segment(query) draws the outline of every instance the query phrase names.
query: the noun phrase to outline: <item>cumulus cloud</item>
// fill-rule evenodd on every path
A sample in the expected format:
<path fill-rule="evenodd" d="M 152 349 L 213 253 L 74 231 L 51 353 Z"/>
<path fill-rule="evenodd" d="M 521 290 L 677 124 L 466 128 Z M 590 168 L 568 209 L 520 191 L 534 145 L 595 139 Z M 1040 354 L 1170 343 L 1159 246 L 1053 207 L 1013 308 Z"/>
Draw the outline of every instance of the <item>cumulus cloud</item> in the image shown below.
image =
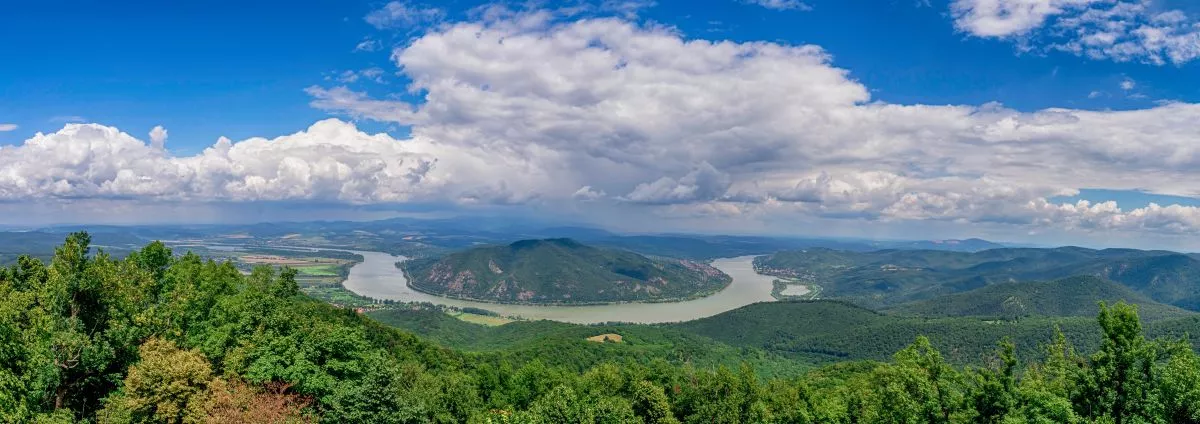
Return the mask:
<path fill-rule="evenodd" d="M 951 4 L 951 13 L 959 30 L 975 36 L 1018 40 L 1022 48 L 1064 51 L 1091 58 L 1123 62 L 1136 61 L 1157 64 L 1183 64 L 1200 57 L 1200 19 L 1181 10 L 1165 9 L 1148 0 L 954 0 Z"/>
<path fill-rule="evenodd" d="M 1133 90 L 1137 85 L 1135 81 L 1126 77 L 1119 85 L 1122 90 L 1127 91 Z"/>
<path fill-rule="evenodd" d="M 74 125 L 0 150 L 0 199 L 124 197 L 236 201 L 292 200 L 358 203 L 452 202 L 459 204 L 519 204 L 588 201 L 590 210 L 610 207 L 684 219 L 753 219 L 782 215 L 878 222 L 917 221 L 1069 228 L 1090 231 L 1198 232 L 1194 209 L 1173 205 L 1121 209 L 1119 204 L 1056 204 L 1054 197 L 1075 194 L 1080 187 L 1122 190 L 1149 188 L 1160 194 L 1200 196 L 1193 181 L 1200 177 L 1200 141 L 1195 131 L 1200 105 L 1173 102 L 1142 110 L 1104 111 L 1057 109 L 1023 112 L 998 105 L 900 105 L 873 100 L 867 87 L 833 64 L 833 58 L 818 46 L 757 42 L 713 41 L 684 37 L 676 29 L 615 19 L 564 20 L 553 12 L 480 11 L 477 20 L 441 25 L 391 52 L 397 69 L 412 82 L 392 96 L 378 98 L 341 86 L 308 88 L 313 106 L 336 114 L 410 127 L 410 140 L 367 134 L 340 120 L 323 121 L 302 132 L 273 139 L 221 140 L 198 155 L 178 157 L 106 126 Z"/>
<path fill-rule="evenodd" d="M 156 127 L 148 144 L 114 128 L 91 124 L 69 124 L 60 131 L 49 134 L 39 133 L 21 145 L 0 147 L 0 199 L 55 198 L 128 198 L 207 201 L 318 200 L 363 203 L 407 200 L 440 183 L 427 175 L 434 157 L 424 151 L 430 146 L 417 143 L 405 144 L 384 135 L 370 135 L 357 131 L 354 126 L 337 120 L 326 120 L 315 124 L 306 131 L 273 139 L 254 138 L 235 143 L 225 137 L 195 156 L 171 157 L 161 148 L 167 134 L 163 127 Z"/>
<path fill-rule="evenodd" d="M 157 150 L 161 150 L 164 148 L 166 140 L 168 136 L 168 131 L 160 125 L 155 127 L 150 131 L 149 136 L 151 143 L 151 147 Z"/>
<path fill-rule="evenodd" d="M 635 203 L 658 204 L 690 203 L 701 201 L 715 200 L 723 196 L 731 184 L 730 176 L 716 169 L 706 161 L 681 178 L 662 177 L 652 182 L 639 184 L 627 195 L 623 199 Z"/>
<path fill-rule="evenodd" d="M 589 187 L 570 196 L 587 199 L 586 192 L 627 193 L 615 198 L 628 203 L 671 206 L 673 211 L 752 211 L 784 207 L 801 213 L 888 220 L 929 219 L 1033 224 L 1045 210 L 1029 205 L 1083 187 L 1133 189 L 1149 186 L 1167 194 L 1197 195 L 1189 180 L 1200 160 L 1187 122 L 1200 116 L 1196 104 L 1165 104 L 1152 109 L 1115 112 L 1058 109 L 1022 113 L 994 104 L 975 106 L 892 105 L 871 101 L 868 89 L 831 64 L 831 58 L 817 46 L 685 40 L 670 28 L 645 27 L 621 20 L 603 19 L 557 22 L 512 13 L 496 21 L 459 23 L 428 34 L 393 52 L 395 63 L 414 81 L 408 91 L 428 93 L 421 104 L 375 99 L 342 89 L 313 89 L 315 100 L 334 112 L 412 125 L 414 133 L 499 156 L 554 151 L 555 163 L 532 162 L 534 166 Z M 720 208 L 689 206 L 723 204 Z"/>
<path fill-rule="evenodd" d="M 19 126 L 15 124 L 1 123 L 0 124 L 0 132 L 4 132 L 13 131 L 19 128 Z"/>

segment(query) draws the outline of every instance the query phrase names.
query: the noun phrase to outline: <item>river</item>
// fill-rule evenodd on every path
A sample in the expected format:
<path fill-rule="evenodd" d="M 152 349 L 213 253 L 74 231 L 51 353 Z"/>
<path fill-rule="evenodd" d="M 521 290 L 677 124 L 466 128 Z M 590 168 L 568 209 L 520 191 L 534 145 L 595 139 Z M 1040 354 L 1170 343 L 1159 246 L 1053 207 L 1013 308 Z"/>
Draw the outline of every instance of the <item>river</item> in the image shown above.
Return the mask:
<path fill-rule="evenodd" d="M 775 301 L 771 295 L 773 277 L 755 273 L 752 266 L 753 256 L 717 259 L 711 264 L 732 277 L 732 283 L 719 293 L 695 300 L 666 303 L 632 303 L 580 306 L 546 306 L 499 304 L 452 299 L 418 292 L 408 287 L 403 273 L 393 264 L 406 258 L 379 252 L 351 251 L 363 256 L 364 261 L 352 267 L 343 285 L 350 291 L 372 298 L 411 302 L 424 302 L 459 307 L 475 307 L 530 319 L 541 319 L 584 324 L 610 322 L 655 323 L 687 321 L 710 316 L 757 302 Z"/>

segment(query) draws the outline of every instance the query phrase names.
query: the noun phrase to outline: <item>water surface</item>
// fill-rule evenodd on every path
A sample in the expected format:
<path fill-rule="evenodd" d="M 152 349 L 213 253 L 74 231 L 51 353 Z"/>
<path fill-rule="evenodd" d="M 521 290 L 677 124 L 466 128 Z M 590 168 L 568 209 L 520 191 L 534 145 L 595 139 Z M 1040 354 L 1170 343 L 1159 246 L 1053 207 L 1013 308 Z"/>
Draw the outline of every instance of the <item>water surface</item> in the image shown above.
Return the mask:
<path fill-rule="evenodd" d="M 475 307 L 531 319 L 543 319 L 575 323 L 623 322 L 654 323 L 688 321 L 713 315 L 757 302 L 775 301 L 770 294 L 773 278 L 755 273 L 752 266 L 753 256 L 717 259 L 711 264 L 732 277 L 732 283 L 725 289 L 711 296 L 683 302 L 661 303 L 633 303 L 580 306 L 546 306 L 501 304 L 452 299 L 418 292 L 408 287 L 403 273 L 393 264 L 406 258 L 379 252 L 351 251 L 363 256 L 364 261 L 352 267 L 343 285 L 349 290 L 368 297 L 409 302 L 424 302 L 457 307 Z"/>

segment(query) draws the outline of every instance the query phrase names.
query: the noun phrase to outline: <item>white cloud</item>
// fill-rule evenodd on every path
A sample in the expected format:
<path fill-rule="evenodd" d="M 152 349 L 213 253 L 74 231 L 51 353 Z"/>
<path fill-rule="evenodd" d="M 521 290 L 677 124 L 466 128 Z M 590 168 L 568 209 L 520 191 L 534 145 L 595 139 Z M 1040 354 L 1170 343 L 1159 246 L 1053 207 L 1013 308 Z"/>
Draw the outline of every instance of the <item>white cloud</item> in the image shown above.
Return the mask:
<path fill-rule="evenodd" d="M 1126 78 L 1119 84 L 1121 89 L 1125 91 L 1129 91 L 1135 89 L 1137 84 L 1133 79 Z"/>
<path fill-rule="evenodd" d="M 371 12 L 364 18 L 367 23 L 379 29 L 413 27 L 439 21 L 445 17 L 445 12 L 439 8 L 415 6 L 405 1 L 391 1 L 381 8 Z"/>
<path fill-rule="evenodd" d="M 770 9 L 777 10 L 797 10 L 806 11 L 813 10 L 811 6 L 799 0 L 743 0 L 747 3 L 756 5 Z"/>
<path fill-rule="evenodd" d="M 168 131 L 160 125 L 155 127 L 150 131 L 149 136 L 151 143 L 151 147 L 157 150 L 163 150 L 168 136 Z"/>
<path fill-rule="evenodd" d="M 414 122 L 414 113 L 412 105 L 401 102 L 370 99 L 363 93 L 353 91 L 344 86 L 335 87 L 329 89 L 313 86 L 304 90 L 315 99 L 310 104 L 316 108 L 334 111 L 342 111 L 356 118 L 363 118 L 381 121 L 408 124 Z"/>
<path fill-rule="evenodd" d="M 613 208 L 670 219 L 793 222 L 797 217 L 877 223 L 927 222 L 1087 231 L 1198 232 L 1193 209 L 1171 205 L 1126 209 L 1107 204 L 1055 204 L 1055 196 L 1076 194 L 1081 187 L 1121 190 L 1149 188 L 1156 193 L 1199 196 L 1200 142 L 1193 123 L 1200 119 L 1200 105 L 1173 102 L 1142 110 L 1096 111 L 1064 109 L 1018 112 L 997 104 L 932 106 L 890 104 L 873 100 L 869 89 L 832 64 L 832 58 L 818 46 L 688 39 L 671 28 L 640 25 L 619 19 L 562 20 L 549 13 L 481 13 L 479 21 L 441 25 L 392 52 L 396 67 L 413 83 L 381 99 L 341 86 L 308 88 L 314 107 L 360 119 L 410 126 L 411 140 L 365 134 L 348 122 L 322 121 L 305 131 L 273 139 L 224 140 L 196 155 L 176 157 L 108 127 L 72 124 L 58 132 L 0 149 L 0 199 L 124 198 L 238 201 L 275 200 L 353 203 L 566 204 L 587 200 L 587 210 Z"/>
<path fill-rule="evenodd" d="M 0 124 L 0 132 L 6 132 L 13 131 L 19 128 L 19 126 L 15 124 L 1 123 Z"/>
<path fill-rule="evenodd" d="M 438 185 L 437 179 L 429 175 L 434 158 L 425 151 L 430 145 L 418 143 L 403 144 L 385 135 L 369 135 L 359 132 L 351 125 L 335 120 L 326 120 L 315 124 L 306 131 L 273 139 L 254 138 L 235 143 L 224 138 L 195 156 L 172 157 L 161 148 L 167 132 L 158 126 L 152 132 L 150 145 L 114 128 L 91 124 L 71 124 L 52 134 L 38 134 L 21 145 L 0 147 L 0 199 L 55 198 L 129 198 L 202 201 L 317 200 L 357 203 L 404 201 L 423 191 L 424 187 Z"/>
<path fill-rule="evenodd" d="M 954 0 L 951 6 L 951 13 L 959 30 L 975 36 L 1018 40 L 1021 49 L 1059 50 L 1095 59 L 1113 60 L 1120 62 L 1135 61 L 1156 64 L 1182 64 L 1200 58 L 1200 20 L 1180 10 L 1169 10 L 1148 0 Z"/>
<path fill-rule="evenodd" d="M 573 193 L 572 197 L 579 200 L 589 201 L 596 200 L 603 198 L 608 195 L 603 190 L 599 191 L 595 190 L 590 186 L 585 185 Z"/>
<path fill-rule="evenodd" d="M 338 97 L 331 111 L 413 125 L 413 132 L 470 149 L 516 155 L 529 151 L 553 152 L 557 162 L 533 164 L 597 192 L 622 193 L 621 202 L 675 206 L 671 210 L 765 210 L 785 208 L 799 213 L 890 220 L 931 219 L 1032 224 L 1039 216 L 1026 205 L 1081 187 L 1131 189 L 1149 186 L 1166 193 L 1197 195 L 1187 182 L 1200 161 L 1187 121 L 1200 117 L 1200 107 L 1187 104 L 1169 104 L 1146 110 L 1099 112 L 1058 109 L 1023 114 L 997 105 L 969 106 L 891 105 L 871 102 L 868 89 L 829 64 L 830 58 L 818 47 L 684 40 L 670 28 L 642 27 L 618 20 L 546 21 L 516 25 L 502 19 L 493 23 L 461 23 L 425 35 L 393 53 L 398 66 L 415 82 L 408 90 L 427 92 L 423 104 L 371 99 L 356 92 L 313 90 L 319 104 Z M 687 204 L 721 204 L 720 209 L 687 209 Z"/>
<path fill-rule="evenodd" d="M 1100 91 L 1093 91 L 1088 94 L 1088 98 L 1090 99 L 1094 99 L 1102 97 L 1106 94 L 1105 93 Z"/>
<path fill-rule="evenodd" d="M 1006 37 L 1023 35 L 1044 25 L 1049 17 L 1065 13 L 1069 10 L 1083 8 L 1089 4 L 1100 0 L 954 0 L 951 4 L 951 12 L 955 20 L 956 27 L 960 30 L 980 37 Z"/>

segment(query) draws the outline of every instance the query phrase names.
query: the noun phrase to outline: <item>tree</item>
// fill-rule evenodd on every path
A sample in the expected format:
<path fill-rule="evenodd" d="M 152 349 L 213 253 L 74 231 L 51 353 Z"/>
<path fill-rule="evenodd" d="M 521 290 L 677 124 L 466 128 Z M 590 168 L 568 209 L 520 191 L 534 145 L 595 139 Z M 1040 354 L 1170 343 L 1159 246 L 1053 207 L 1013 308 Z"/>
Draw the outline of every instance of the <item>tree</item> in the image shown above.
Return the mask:
<path fill-rule="evenodd" d="M 1012 412 L 1016 405 L 1016 378 L 1015 374 L 1018 363 L 1015 352 L 1015 346 L 1009 338 L 1000 342 L 998 355 L 999 365 L 994 367 L 980 370 L 973 375 L 974 379 L 971 395 L 972 406 L 975 412 L 974 422 L 989 424 L 1000 424 Z"/>
<path fill-rule="evenodd" d="M 930 343 L 926 337 L 920 335 L 914 343 L 895 355 L 895 365 L 880 367 L 877 377 L 880 387 L 880 417 L 884 422 L 895 423 L 949 423 L 960 412 L 962 395 L 960 388 L 959 375 L 943 359 L 940 353 Z"/>
<path fill-rule="evenodd" d="M 222 379 L 215 379 L 209 386 L 208 392 L 204 395 L 202 404 L 193 408 L 193 422 L 208 424 L 302 424 L 316 422 L 315 418 L 305 412 L 312 400 L 289 392 L 287 384 L 273 384 L 259 390 L 239 381 L 226 381 Z"/>
<path fill-rule="evenodd" d="M 196 351 L 181 350 L 172 342 L 159 339 L 150 339 L 139 348 L 140 361 L 129 369 L 121 392 L 106 401 L 105 410 L 100 413 L 101 422 L 121 422 L 127 417 L 132 422 L 149 422 L 182 423 L 188 415 L 189 407 L 193 408 L 204 402 L 203 395 L 208 389 L 209 382 L 212 378 L 212 370 L 206 359 Z"/>
<path fill-rule="evenodd" d="M 1154 364 L 1158 356 L 1158 344 L 1146 341 L 1135 306 L 1119 302 L 1111 308 L 1101 302 L 1098 318 L 1103 334 L 1100 350 L 1090 356 L 1090 371 L 1082 375 L 1079 396 L 1074 400 L 1082 415 L 1091 419 L 1107 418 L 1118 424 L 1133 422 L 1152 422 L 1154 416 L 1161 414 L 1161 407 L 1153 391 Z"/>
<path fill-rule="evenodd" d="M 634 384 L 632 388 L 632 406 L 635 414 L 644 420 L 645 424 L 672 424 L 678 422 L 671 411 L 670 401 L 661 387 L 644 380 Z"/>
<path fill-rule="evenodd" d="M 1163 405 L 1163 414 L 1167 421 L 1173 423 L 1200 423 L 1200 358 L 1185 340 L 1171 345 L 1171 358 L 1154 374 L 1157 378 L 1157 391 Z"/>

